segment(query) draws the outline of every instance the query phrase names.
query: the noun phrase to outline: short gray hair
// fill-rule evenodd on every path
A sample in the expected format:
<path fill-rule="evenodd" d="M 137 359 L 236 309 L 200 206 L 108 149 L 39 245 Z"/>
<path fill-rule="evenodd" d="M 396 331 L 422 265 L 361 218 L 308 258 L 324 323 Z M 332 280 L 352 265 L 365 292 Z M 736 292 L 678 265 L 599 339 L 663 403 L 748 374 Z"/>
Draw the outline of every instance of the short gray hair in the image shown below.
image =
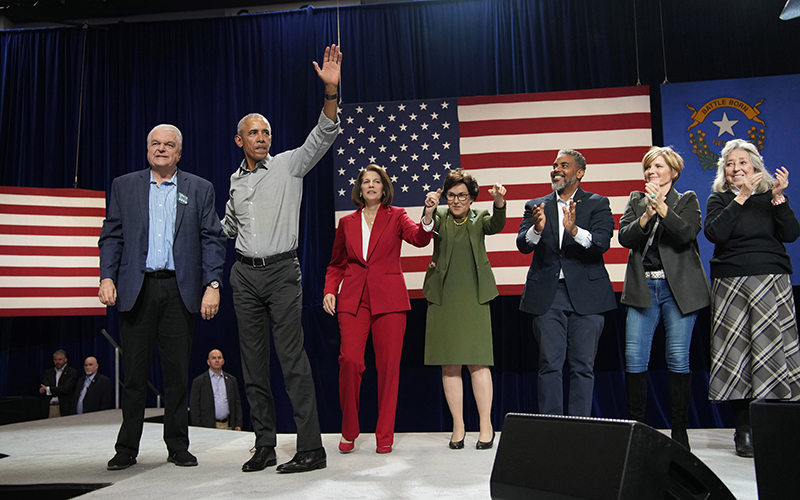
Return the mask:
<path fill-rule="evenodd" d="M 243 134 L 243 128 L 247 120 L 252 118 L 256 118 L 264 120 L 267 124 L 270 130 L 271 135 L 271 125 L 267 119 L 263 115 L 259 113 L 249 113 L 240 120 L 237 125 L 237 135 L 242 136 Z"/>
<path fill-rule="evenodd" d="M 730 186 L 727 182 L 725 172 L 727 157 L 735 151 L 740 150 L 747 152 L 750 157 L 750 162 L 754 168 L 754 173 L 763 173 L 761 181 L 752 194 L 761 194 L 770 190 L 774 184 L 775 180 L 765 168 L 763 158 L 754 144 L 740 139 L 734 139 L 727 142 L 720 154 L 716 175 L 712 185 L 712 191 L 717 192 L 722 192 L 731 191 Z"/>
<path fill-rule="evenodd" d="M 575 150 L 571 149 L 562 149 L 557 152 L 557 157 L 564 155 L 569 155 L 573 157 L 575 161 L 577 167 L 581 170 L 586 170 L 586 161 L 583 155 L 579 152 Z"/>
<path fill-rule="evenodd" d="M 182 143 L 183 139 L 181 131 L 175 126 L 170 124 L 160 124 L 153 127 L 147 136 L 147 146 L 149 149 L 152 134 L 157 130 L 162 129 L 174 132 L 176 134 L 177 140 L 178 149 L 182 151 Z"/>

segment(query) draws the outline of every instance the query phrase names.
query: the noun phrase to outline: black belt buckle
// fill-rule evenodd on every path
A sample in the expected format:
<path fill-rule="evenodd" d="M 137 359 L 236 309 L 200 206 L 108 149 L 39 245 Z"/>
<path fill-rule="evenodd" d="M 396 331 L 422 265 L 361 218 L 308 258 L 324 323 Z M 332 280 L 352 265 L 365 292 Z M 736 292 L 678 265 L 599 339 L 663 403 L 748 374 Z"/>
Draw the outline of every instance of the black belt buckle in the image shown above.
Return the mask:
<path fill-rule="evenodd" d="M 250 258 L 237 253 L 237 259 L 244 264 L 256 268 L 266 267 L 268 265 L 275 262 L 296 257 L 296 250 L 289 251 L 274 255 L 265 257 L 258 257 Z"/>

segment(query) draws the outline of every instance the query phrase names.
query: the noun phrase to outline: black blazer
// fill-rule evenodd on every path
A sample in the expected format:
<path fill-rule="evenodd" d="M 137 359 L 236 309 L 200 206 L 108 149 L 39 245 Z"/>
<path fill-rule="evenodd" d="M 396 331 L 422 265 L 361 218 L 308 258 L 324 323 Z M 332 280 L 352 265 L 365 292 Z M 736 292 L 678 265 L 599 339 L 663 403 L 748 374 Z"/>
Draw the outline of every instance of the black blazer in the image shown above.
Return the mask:
<path fill-rule="evenodd" d="M 83 402 L 83 413 L 94 412 L 113 408 L 113 391 L 110 379 L 106 376 L 100 373 L 96 373 L 86 392 Z M 85 375 L 78 379 L 73 395 L 71 410 L 72 414 L 76 414 L 78 400 L 86 379 Z"/>
<path fill-rule="evenodd" d="M 72 407 L 72 398 L 74 390 L 78 377 L 78 373 L 76 369 L 66 365 L 61 376 L 58 381 L 58 385 L 56 385 L 56 378 L 55 367 L 51 367 L 44 372 L 41 378 L 41 384 L 50 387 L 51 395 L 42 394 L 44 416 L 46 417 L 49 412 L 49 401 L 54 396 L 59 398 L 60 411 L 63 416 L 70 414 Z"/>
<path fill-rule="evenodd" d="M 575 311 L 582 315 L 602 313 L 617 308 L 614 292 L 602 255 L 609 249 L 614 227 L 614 222 L 608 198 L 584 191 L 579 186 L 573 198 L 576 203 L 576 225 L 592 233 L 592 242 L 589 248 L 585 248 L 576 242 L 571 235 L 565 232 L 562 243 L 559 248 L 559 223 L 558 206 L 555 192 L 543 197 L 528 201 L 525 206 L 524 215 L 516 241 L 518 249 L 525 254 L 534 252 L 520 304 L 520 310 L 540 316 L 549 310 L 553 302 L 559 279 L 560 271 L 564 271 L 566 286 Z M 539 243 L 531 246 L 526 237 L 528 230 L 533 224 L 532 207 L 545 203 L 546 222 Z"/>
<path fill-rule="evenodd" d="M 214 397 L 209 372 L 208 369 L 193 380 L 190 397 L 190 407 L 191 425 L 196 426 L 215 428 L 216 424 Z M 235 377 L 223 371 L 229 407 L 228 423 L 231 428 L 242 427 L 242 408 L 238 388 L 238 383 Z"/>
<path fill-rule="evenodd" d="M 710 291 L 707 277 L 703 268 L 696 238 L 702 227 L 702 217 L 697 196 L 693 191 L 678 193 L 673 186 L 667 194 L 665 201 L 669 210 L 657 229 L 658 250 L 669 287 L 682 313 L 687 314 L 709 306 L 710 302 Z M 646 209 L 648 202 L 643 192 L 635 191 L 630 194 L 629 202 L 621 219 L 618 238 L 621 245 L 630 249 L 621 301 L 623 304 L 641 308 L 651 307 L 651 296 L 644 273 L 642 262 L 644 248 L 654 226 L 656 217 L 652 218 L 644 229 L 639 225 L 639 220 Z"/>

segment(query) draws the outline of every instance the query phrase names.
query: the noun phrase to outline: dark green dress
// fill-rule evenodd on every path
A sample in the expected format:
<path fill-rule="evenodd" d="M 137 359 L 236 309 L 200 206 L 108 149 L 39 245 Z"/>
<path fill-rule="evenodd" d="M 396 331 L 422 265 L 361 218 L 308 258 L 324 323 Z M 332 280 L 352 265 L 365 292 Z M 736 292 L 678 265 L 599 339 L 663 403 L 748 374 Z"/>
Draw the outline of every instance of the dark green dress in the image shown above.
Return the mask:
<path fill-rule="evenodd" d="M 478 280 L 476 266 L 466 225 L 455 226 L 453 241 L 453 249 L 448 271 L 443 283 L 442 304 L 438 305 L 428 302 L 425 349 L 425 365 L 493 365 L 493 351 L 490 308 L 488 303 L 478 304 Z M 447 218 L 445 222 L 453 224 L 452 219 Z"/>

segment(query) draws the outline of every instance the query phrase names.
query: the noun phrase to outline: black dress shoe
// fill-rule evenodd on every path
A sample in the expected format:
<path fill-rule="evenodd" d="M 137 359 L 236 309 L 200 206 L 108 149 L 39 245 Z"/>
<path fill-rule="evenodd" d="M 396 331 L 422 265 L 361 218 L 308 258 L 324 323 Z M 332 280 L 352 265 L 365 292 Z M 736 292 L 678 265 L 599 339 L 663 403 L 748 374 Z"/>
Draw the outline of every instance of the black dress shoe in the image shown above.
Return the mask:
<path fill-rule="evenodd" d="M 451 439 L 449 442 L 449 448 L 455 450 L 464 448 L 465 438 L 463 438 L 459 441 L 457 442 L 453 442 L 451 437 Z"/>
<path fill-rule="evenodd" d="M 493 431 L 492 439 L 488 442 L 483 442 L 479 440 L 476 444 L 476 449 L 481 450 L 487 450 L 492 448 L 495 436 L 495 432 Z"/>
<path fill-rule="evenodd" d="M 735 449 L 737 455 L 741 457 L 750 458 L 754 457 L 754 452 L 752 442 L 751 431 L 736 431 L 734 435 Z"/>
<path fill-rule="evenodd" d="M 326 468 L 327 464 L 326 455 L 324 448 L 319 448 L 315 450 L 297 452 L 292 460 L 277 467 L 277 472 L 285 473 L 304 472 Z"/>
<path fill-rule="evenodd" d="M 121 452 L 117 452 L 113 458 L 107 463 L 107 470 L 121 470 L 126 469 L 132 465 L 136 464 L 136 458 Z"/>
<path fill-rule="evenodd" d="M 167 461 L 174 464 L 178 466 L 185 467 L 197 466 L 198 464 L 196 457 L 186 450 L 183 450 L 170 455 L 169 454 Z"/>
<path fill-rule="evenodd" d="M 277 462 L 275 450 L 274 446 L 261 446 L 256 448 L 254 456 L 242 466 L 242 471 L 245 472 L 261 471 L 270 466 L 274 466 Z"/>

